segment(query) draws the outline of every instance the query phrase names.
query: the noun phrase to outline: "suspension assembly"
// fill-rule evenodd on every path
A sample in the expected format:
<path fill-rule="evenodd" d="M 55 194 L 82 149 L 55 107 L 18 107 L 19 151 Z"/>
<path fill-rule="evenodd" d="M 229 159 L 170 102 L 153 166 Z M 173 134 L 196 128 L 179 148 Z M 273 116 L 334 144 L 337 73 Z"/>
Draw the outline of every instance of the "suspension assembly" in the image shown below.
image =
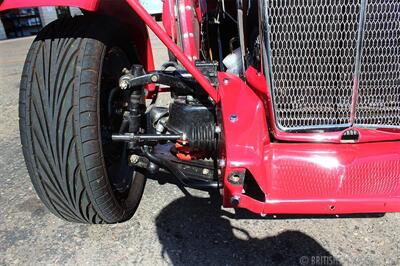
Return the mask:
<path fill-rule="evenodd" d="M 120 78 L 120 88 L 125 91 L 130 91 L 129 100 L 126 105 L 127 107 L 123 114 L 123 118 L 119 132 L 112 135 L 112 140 L 126 142 L 130 154 L 129 161 L 132 166 L 144 168 L 153 174 L 163 170 L 172 174 L 182 186 L 194 187 L 198 189 L 209 189 L 218 187 L 218 178 L 213 169 L 216 160 L 218 135 L 220 131 L 216 130 L 215 106 L 202 91 L 197 88 L 198 84 L 185 71 L 156 71 L 146 74 L 141 65 L 135 65 Z M 172 101 L 168 107 L 151 106 L 147 112 L 144 98 L 144 86 L 151 83 L 168 85 L 171 91 Z M 206 69 L 210 73 L 214 72 Z"/>

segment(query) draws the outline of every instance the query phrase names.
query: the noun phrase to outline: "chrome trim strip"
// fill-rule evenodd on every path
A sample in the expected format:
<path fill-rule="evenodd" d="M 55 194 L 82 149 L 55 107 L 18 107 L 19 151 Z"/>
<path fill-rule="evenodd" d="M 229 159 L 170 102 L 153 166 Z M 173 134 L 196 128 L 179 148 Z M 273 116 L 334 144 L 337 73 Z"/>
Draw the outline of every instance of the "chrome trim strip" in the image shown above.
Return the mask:
<path fill-rule="evenodd" d="M 357 45 L 356 50 L 355 65 L 353 77 L 353 83 L 354 81 L 353 90 L 352 103 L 351 107 L 350 120 L 350 124 L 353 125 L 355 121 L 357 105 L 358 94 L 359 80 L 361 68 L 361 59 L 363 46 L 364 32 L 365 21 L 367 0 L 361 0 L 359 17 L 358 26 Z"/>

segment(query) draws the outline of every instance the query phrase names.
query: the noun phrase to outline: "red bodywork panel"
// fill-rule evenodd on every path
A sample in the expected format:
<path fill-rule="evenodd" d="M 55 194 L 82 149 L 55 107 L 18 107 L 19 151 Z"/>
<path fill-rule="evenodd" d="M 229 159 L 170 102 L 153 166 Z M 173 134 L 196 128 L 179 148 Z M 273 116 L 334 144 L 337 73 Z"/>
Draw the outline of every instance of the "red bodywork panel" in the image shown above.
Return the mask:
<path fill-rule="evenodd" d="M 252 89 L 236 76 L 224 73 L 219 74 L 220 85 L 222 118 L 225 135 L 224 140 L 226 163 L 226 167 L 224 175 L 224 206 L 231 206 L 230 200 L 233 195 L 241 198 L 238 207 L 245 208 L 257 213 L 306 214 L 325 214 L 387 212 L 400 211 L 400 142 L 383 142 L 348 144 L 310 143 L 270 143 L 265 106 L 268 101 L 261 96 L 262 89 Z M 250 172 L 265 195 L 265 201 L 261 202 L 242 193 L 243 186 L 231 184 L 228 180 L 229 174 L 235 171 L 246 171 Z M 254 82 L 262 78 L 253 70 L 249 70 L 246 76 Z M 234 113 L 237 117 L 237 121 L 232 122 L 229 117 Z"/>
<path fill-rule="evenodd" d="M 224 149 L 221 156 L 227 160 L 223 175 L 223 198 L 224 206 L 231 207 L 231 197 L 236 196 L 241 198 L 237 207 L 245 208 L 257 213 L 314 214 L 364 213 L 373 212 L 389 212 L 400 211 L 400 149 L 399 134 L 383 130 L 357 129 L 360 133 L 359 143 L 343 145 L 340 141 L 343 132 L 338 132 L 319 134 L 291 134 L 268 128 L 274 123 L 272 116 L 267 115 L 271 112 L 270 96 L 264 77 L 251 67 L 246 72 L 247 84 L 236 75 L 219 72 L 219 87 L 217 91 L 192 62 L 193 56 L 198 56 L 196 48 L 198 42 L 197 38 L 187 37 L 182 51 L 171 38 L 175 33 L 163 30 L 159 25 L 144 9 L 137 0 L 116 1 L 74 0 L 55 1 L 43 0 L 25 1 L 5 0 L 0 7 L 0 11 L 6 9 L 30 6 L 41 6 L 52 5 L 75 6 L 90 11 L 118 16 L 132 26 L 132 35 L 137 39 L 144 36 L 143 43 L 138 42 L 142 52 L 142 60 L 146 60 L 147 69 L 151 71 L 153 64 L 150 45 L 145 27 L 146 24 L 174 54 L 216 103 L 220 106 L 222 118 L 223 133 L 222 140 Z M 228 176 L 233 172 L 247 172 L 252 175 L 265 196 L 265 200 L 259 201 L 244 193 L 242 185 L 229 183 Z M 190 25 L 193 12 L 185 9 L 186 22 L 184 29 L 186 33 L 196 33 L 196 29 Z M 271 143 L 270 134 L 276 139 Z M 182 0 L 183 5 L 189 2 Z M 283 143 L 278 140 L 287 141 Z"/>

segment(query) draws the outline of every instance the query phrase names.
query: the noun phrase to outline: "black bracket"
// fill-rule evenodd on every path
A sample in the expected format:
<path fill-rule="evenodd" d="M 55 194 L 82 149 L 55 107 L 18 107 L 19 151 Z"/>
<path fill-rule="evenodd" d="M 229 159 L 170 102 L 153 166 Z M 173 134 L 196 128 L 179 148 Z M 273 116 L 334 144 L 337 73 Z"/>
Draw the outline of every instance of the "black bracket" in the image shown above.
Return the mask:
<path fill-rule="evenodd" d="M 178 95 L 207 95 L 195 81 L 192 77 L 184 73 L 176 71 L 155 71 L 139 76 L 134 76 L 130 74 L 123 75 L 120 79 L 119 83 L 121 89 L 129 89 L 150 84 L 159 84 L 166 85 L 170 87 L 172 91 Z"/>

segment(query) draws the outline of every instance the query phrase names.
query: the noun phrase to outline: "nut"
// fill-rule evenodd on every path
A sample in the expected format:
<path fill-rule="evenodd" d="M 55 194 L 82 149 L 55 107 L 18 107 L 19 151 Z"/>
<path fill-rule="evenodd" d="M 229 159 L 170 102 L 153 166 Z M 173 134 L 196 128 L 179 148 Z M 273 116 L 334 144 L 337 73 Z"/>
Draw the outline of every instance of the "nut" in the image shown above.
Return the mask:
<path fill-rule="evenodd" d="M 126 80 L 121 80 L 119 84 L 119 85 L 122 90 L 126 90 L 129 86 L 129 82 Z"/>
<path fill-rule="evenodd" d="M 133 164 L 137 164 L 139 162 L 140 158 L 141 157 L 135 154 L 132 154 L 129 158 L 130 163 Z"/>
<path fill-rule="evenodd" d="M 240 197 L 238 196 L 232 196 L 230 200 L 232 205 L 239 205 L 240 201 Z"/>
<path fill-rule="evenodd" d="M 210 169 L 204 168 L 202 171 L 203 176 L 204 175 L 208 175 L 210 171 L 208 170 Z"/>
<path fill-rule="evenodd" d="M 151 81 L 154 83 L 156 83 L 158 80 L 158 76 L 156 75 L 152 75 L 151 77 Z"/>

